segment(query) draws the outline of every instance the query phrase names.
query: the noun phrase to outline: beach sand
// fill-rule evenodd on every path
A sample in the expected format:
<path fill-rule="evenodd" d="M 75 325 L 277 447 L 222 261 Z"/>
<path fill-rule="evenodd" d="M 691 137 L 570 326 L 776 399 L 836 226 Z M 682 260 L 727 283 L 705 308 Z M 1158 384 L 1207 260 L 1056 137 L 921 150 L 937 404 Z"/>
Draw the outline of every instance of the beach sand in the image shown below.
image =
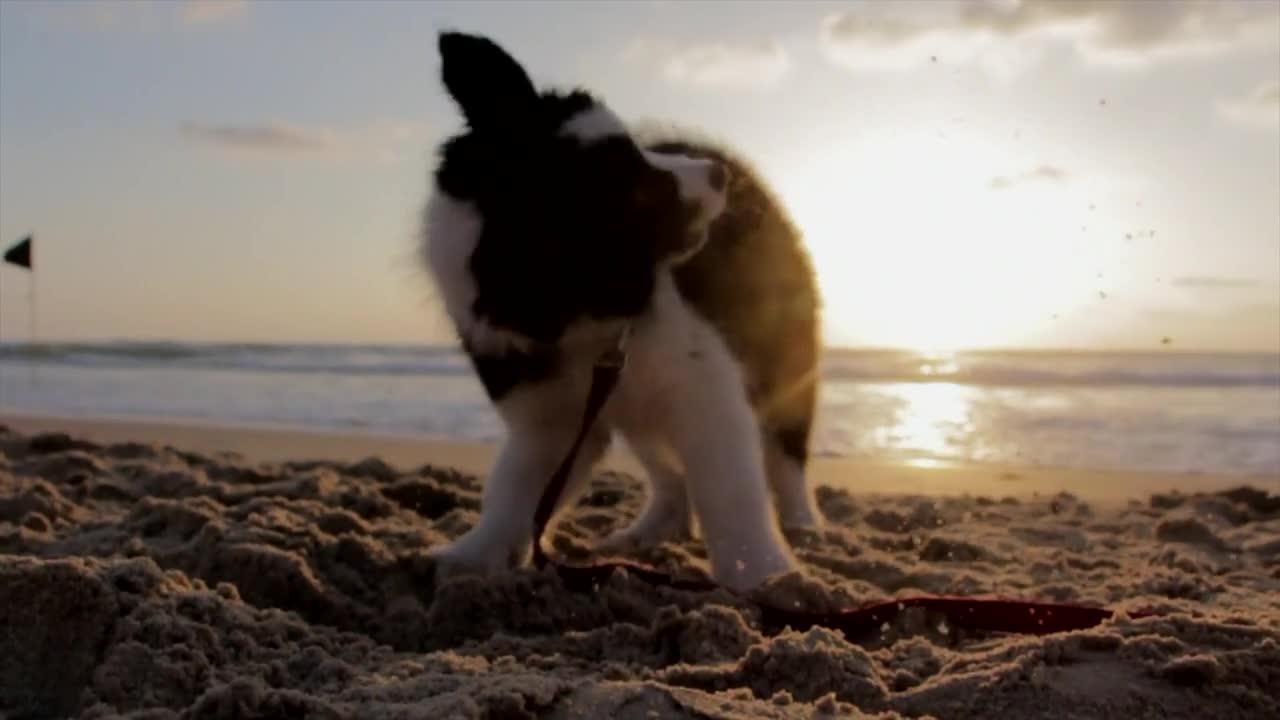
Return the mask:
<path fill-rule="evenodd" d="M 1105 606 L 1121 613 L 1090 630 L 1043 636 L 967 633 L 912 610 L 855 642 L 825 628 L 765 634 L 750 598 L 653 586 L 620 572 L 591 592 L 568 591 L 552 574 L 528 570 L 435 585 L 427 549 L 461 533 L 475 521 L 490 447 L 255 428 L 219 428 L 156 422 L 7 417 L 0 435 L 0 716 L 10 718 L 84 717 L 355 718 L 792 718 L 835 717 L 1042 718 L 1263 718 L 1280 716 L 1280 479 L 1149 475 L 984 467 L 906 467 L 823 459 L 814 468 L 829 528 L 790 536 L 806 569 L 761 591 L 763 599 L 801 609 L 827 610 L 920 593 L 1010 597 Z M 633 518 L 644 497 L 629 459 L 616 454 L 554 536 L 559 553 L 585 560 L 591 541 Z M 666 545 L 636 557 L 670 571 L 697 575 L 706 564 L 699 542 Z M 1156 612 L 1153 617 L 1129 618 L 1137 608 Z"/>

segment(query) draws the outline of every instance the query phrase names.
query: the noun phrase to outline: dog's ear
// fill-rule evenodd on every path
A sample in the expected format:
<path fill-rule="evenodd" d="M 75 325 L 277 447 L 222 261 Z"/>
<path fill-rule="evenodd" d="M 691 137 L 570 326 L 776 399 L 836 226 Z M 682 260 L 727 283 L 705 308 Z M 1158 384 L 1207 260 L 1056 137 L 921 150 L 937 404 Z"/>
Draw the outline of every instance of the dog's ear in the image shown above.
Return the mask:
<path fill-rule="evenodd" d="M 442 80 L 448 92 L 455 101 L 472 129 L 498 129 L 514 126 L 535 103 L 538 95 L 533 82 L 518 62 L 497 44 L 485 37 L 447 31 L 438 35 L 438 48 L 442 64 Z"/>

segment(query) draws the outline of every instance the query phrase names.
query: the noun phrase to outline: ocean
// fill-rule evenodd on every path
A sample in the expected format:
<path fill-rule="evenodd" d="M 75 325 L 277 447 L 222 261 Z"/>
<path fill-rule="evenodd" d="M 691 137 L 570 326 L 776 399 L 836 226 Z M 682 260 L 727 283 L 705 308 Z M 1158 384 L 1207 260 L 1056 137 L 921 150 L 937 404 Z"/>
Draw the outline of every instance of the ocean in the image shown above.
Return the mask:
<path fill-rule="evenodd" d="M 929 355 L 905 351 L 830 350 L 825 359 L 814 446 L 815 454 L 922 464 L 950 462 L 1241 475 L 1280 475 L 1280 354 L 981 352 Z M 0 344 L 0 413 L 87 417 L 168 418 L 225 424 L 249 423 L 368 433 L 412 434 L 431 439 L 494 441 L 502 429 L 463 356 L 449 347 L 214 344 L 114 342 L 46 345 Z"/>

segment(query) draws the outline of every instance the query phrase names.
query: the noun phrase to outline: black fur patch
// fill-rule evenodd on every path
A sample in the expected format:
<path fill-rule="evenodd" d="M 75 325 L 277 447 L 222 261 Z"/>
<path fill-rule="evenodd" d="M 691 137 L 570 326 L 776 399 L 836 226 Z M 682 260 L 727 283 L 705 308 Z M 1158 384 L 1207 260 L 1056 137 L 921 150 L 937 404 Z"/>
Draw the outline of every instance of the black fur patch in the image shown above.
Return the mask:
<path fill-rule="evenodd" d="M 435 178 L 439 188 L 455 198 L 473 203 L 483 218 L 482 234 L 469 266 L 479 292 L 472 309 L 477 318 L 544 343 L 554 343 L 573 320 L 636 317 L 646 310 L 653 292 L 657 262 L 687 235 L 690 212 L 681 199 L 673 176 L 645 163 L 639 147 L 628 137 L 612 138 L 585 146 L 576 139 L 555 134 L 567 119 L 595 104 L 587 93 L 575 92 L 565 95 L 547 92 L 539 96 L 537 116 L 517 135 L 472 131 L 444 142 Z"/>
<path fill-rule="evenodd" d="M 802 468 L 807 463 L 810 432 L 810 428 L 807 423 L 802 425 L 793 425 L 778 429 L 773 431 L 773 440 L 777 442 L 784 455 L 796 461 Z"/>
<path fill-rule="evenodd" d="M 497 402 L 518 385 L 543 381 L 555 376 L 560 364 L 559 354 L 552 348 L 542 348 L 530 351 L 510 350 L 499 353 L 478 352 L 468 341 L 464 340 L 463 347 L 488 396 L 492 401 Z"/>

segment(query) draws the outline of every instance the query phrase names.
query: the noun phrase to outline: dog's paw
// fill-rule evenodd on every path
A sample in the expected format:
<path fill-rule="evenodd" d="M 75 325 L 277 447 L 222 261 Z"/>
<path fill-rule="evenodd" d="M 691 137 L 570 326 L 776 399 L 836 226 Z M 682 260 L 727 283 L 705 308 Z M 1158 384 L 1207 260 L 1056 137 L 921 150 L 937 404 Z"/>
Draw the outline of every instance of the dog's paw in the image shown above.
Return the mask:
<path fill-rule="evenodd" d="M 745 555 L 736 558 L 712 557 L 712 576 L 717 583 L 735 592 L 750 592 L 761 587 L 772 578 L 794 572 L 800 569 L 800 564 L 787 548 L 776 545 L 773 552 Z"/>
<path fill-rule="evenodd" d="M 454 577 L 469 575 L 488 576 L 519 567 L 526 562 L 530 549 L 528 543 L 497 542 L 493 539 L 477 535 L 473 532 L 465 535 L 452 543 L 428 549 L 427 554 L 435 562 L 435 581 L 437 586 Z"/>
<path fill-rule="evenodd" d="M 646 512 L 627 527 L 597 542 L 595 546 L 597 551 L 614 552 L 652 548 L 669 541 L 683 541 L 691 538 L 691 527 L 688 513 Z"/>
<path fill-rule="evenodd" d="M 821 530 L 825 522 L 825 519 L 814 503 L 804 503 L 780 512 L 778 518 L 781 528 L 786 531 L 797 530 Z"/>

